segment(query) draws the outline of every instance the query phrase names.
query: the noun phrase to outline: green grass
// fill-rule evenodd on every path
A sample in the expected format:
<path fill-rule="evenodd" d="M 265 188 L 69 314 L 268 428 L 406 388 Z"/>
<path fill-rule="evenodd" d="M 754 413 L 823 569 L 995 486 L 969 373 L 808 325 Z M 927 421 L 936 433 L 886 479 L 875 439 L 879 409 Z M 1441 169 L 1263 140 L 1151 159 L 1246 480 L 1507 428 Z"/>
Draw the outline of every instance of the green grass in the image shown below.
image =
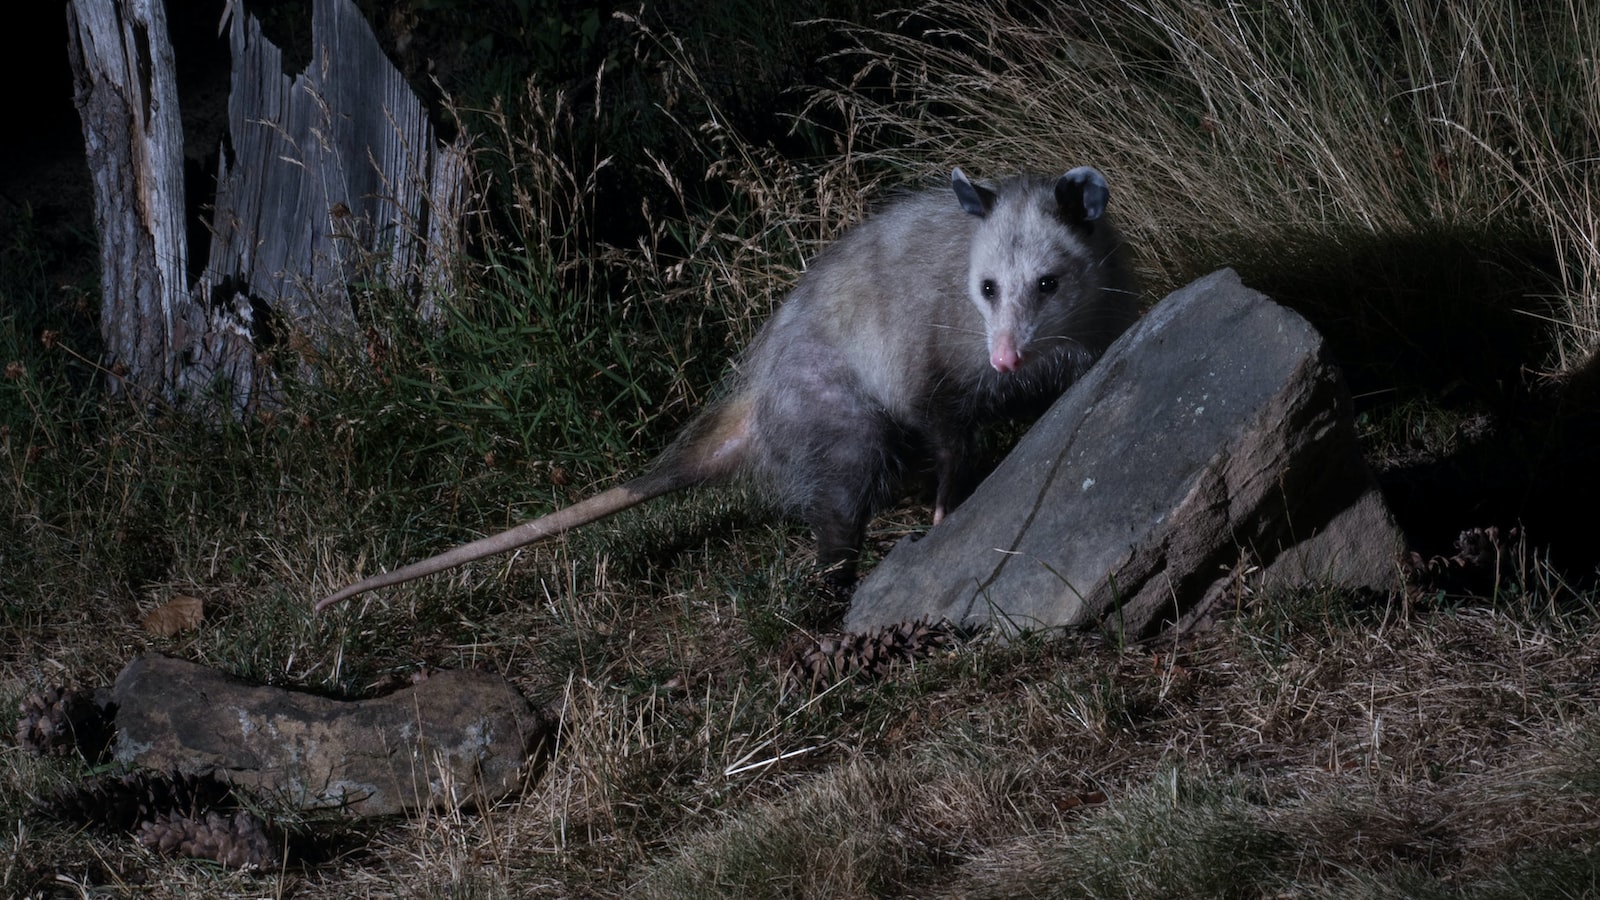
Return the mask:
<path fill-rule="evenodd" d="M 637 243 L 605 245 L 607 168 L 624 164 L 577 140 L 584 106 L 540 86 L 477 117 L 481 196 L 506 198 L 441 319 L 421 321 L 400 297 L 366 298 L 361 342 L 311 358 L 314 377 L 286 382 L 284 407 L 250 422 L 204 423 L 99 390 L 89 310 L 51 285 L 49 252 L 20 230 L 0 277 L 0 434 L 0 702 L 13 703 L 38 684 L 105 684 L 137 652 L 168 652 L 272 683 L 356 695 L 425 667 L 488 666 L 564 717 L 560 746 L 535 785 L 487 811 L 430 811 L 379 824 L 344 858 L 307 869 L 242 874 L 141 852 L 126 838 L 78 832 L 40 820 L 31 801 L 88 775 L 88 765 L 0 746 L 0 892 L 25 896 L 67 891 L 193 896 L 1463 897 L 1580 896 L 1594 892 L 1600 776 L 1595 594 L 1533 542 L 1480 594 L 1355 598 L 1313 589 L 1241 598 L 1238 612 L 1206 635 L 1114 644 L 1096 635 L 978 640 L 872 681 L 858 676 L 812 693 L 785 682 L 779 663 L 792 640 L 834 627 L 839 608 L 815 590 L 809 538 L 736 489 L 665 500 L 520 553 L 372 595 L 319 617 L 309 603 L 353 578 L 509 525 L 638 472 L 699 404 L 813 253 L 888 186 L 965 165 L 985 173 L 1095 162 L 1113 179 L 1113 203 L 1154 293 L 1225 263 L 1303 311 L 1336 340 L 1361 396 L 1365 445 L 1386 472 L 1457 457 L 1499 440 L 1527 371 L 1572 371 L 1593 347 L 1595 74 L 1576 64 L 1600 50 L 1588 8 L 1549 3 L 1512 17 L 1495 4 L 1371 4 L 1339 15 L 1297 6 L 1217 7 L 1188 0 L 1128 0 L 1095 17 L 934 3 L 905 18 L 860 18 L 851 32 L 864 75 L 850 90 L 817 90 L 813 114 L 840 127 L 830 156 L 794 158 L 748 138 L 773 126 L 720 115 L 672 120 L 700 156 L 644 168 L 656 182 Z M 719 96 L 671 34 L 643 31 L 674 91 Z M 177 593 L 207 602 L 201 628 L 167 639 L 140 630 L 142 615 Z M 874 526 L 872 553 L 927 519 L 917 507 L 891 511 Z M 1501 473 L 1517 479 L 1546 432 L 1530 430 Z"/>

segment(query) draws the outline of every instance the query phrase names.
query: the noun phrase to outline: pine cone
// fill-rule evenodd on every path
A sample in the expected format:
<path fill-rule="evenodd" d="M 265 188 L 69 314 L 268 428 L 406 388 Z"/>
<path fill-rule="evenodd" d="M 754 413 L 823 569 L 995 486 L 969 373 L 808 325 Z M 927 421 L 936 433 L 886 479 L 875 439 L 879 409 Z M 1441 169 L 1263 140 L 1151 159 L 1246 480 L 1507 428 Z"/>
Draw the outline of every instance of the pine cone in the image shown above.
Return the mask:
<path fill-rule="evenodd" d="M 1462 560 L 1465 566 L 1486 570 L 1494 567 L 1505 559 L 1508 547 L 1503 546 L 1498 529 L 1492 526 L 1488 528 L 1473 528 L 1460 533 L 1455 543 L 1456 558 Z M 1512 528 L 1508 534 L 1508 543 L 1513 542 L 1519 535 L 1518 529 Z"/>
<path fill-rule="evenodd" d="M 936 650 L 956 641 L 956 629 L 946 620 L 931 624 L 926 618 L 873 629 L 863 633 L 839 633 L 799 641 L 784 654 L 785 674 L 791 685 L 815 687 L 830 683 L 857 671 L 873 678 L 881 677 L 895 665 L 931 655 Z"/>
<path fill-rule="evenodd" d="M 1461 532 L 1455 542 L 1456 553 L 1449 557 L 1437 555 L 1426 559 L 1419 553 L 1411 551 L 1404 555 L 1401 562 L 1408 587 L 1414 595 L 1443 591 L 1450 593 L 1480 593 L 1495 589 L 1497 578 L 1503 578 L 1513 573 L 1513 549 L 1523 536 L 1518 528 L 1511 528 L 1503 537 L 1496 526 L 1485 528 L 1473 528 Z"/>
<path fill-rule="evenodd" d="M 135 837 L 141 845 L 156 850 L 164 855 L 211 859 L 232 868 L 262 868 L 275 864 L 274 844 L 263 821 L 249 810 L 238 810 L 231 815 L 213 810 L 202 815 L 194 814 L 161 815 L 140 825 Z"/>
<path fill-rule="evenodd" d="M 97 700 L 93 691 L 55 687 L 35 691 L 19 703 L 19 716 L 16 729 L 16 743 L 20 748 L 38 755 L 63 756 L 78 752 L 91 762 L 98 762 L 108 750 L 114 731 L 110 716 Z"/>
<path fill-rule="evenodd" d="M 211 776 L 185 775 L 177 773 L 166 774 L 138 771 L 119 776 L 104 776 L 48 800 L 42 804 L 42 812 L 56 820 L 78 825 L 97 827 L 109 833 L 125 833 L 162 816 L 189 816 L 236 802 L 230 785 Z"/>

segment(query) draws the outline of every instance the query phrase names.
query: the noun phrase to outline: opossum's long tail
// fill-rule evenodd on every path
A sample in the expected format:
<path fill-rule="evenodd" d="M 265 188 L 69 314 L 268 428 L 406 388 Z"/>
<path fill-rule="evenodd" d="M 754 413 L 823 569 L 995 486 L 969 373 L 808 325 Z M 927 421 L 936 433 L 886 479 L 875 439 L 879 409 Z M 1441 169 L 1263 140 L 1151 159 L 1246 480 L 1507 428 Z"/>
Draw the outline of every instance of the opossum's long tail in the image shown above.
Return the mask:
<path fill-rule="evenodd" d="M 696 419 L 647 473 L 597 495 L 495 535 L 467 543 L 399 569 L 370 576 L 319 601 L 314 608 L 319 611 L 354 596 L 380 588 L 389 587 L 504 552 L 583 526 L 663 495 L 703 483 L 723 480 L 736 473 L 748 457 L 751 438 L 749 398 L 740 396 L 721 403 Z"/>
<path fill-rule="evenodd" d="M 674 489 L 670 487 L 653 491 L 640 491 L 635 483 L 651 478 L 647 475 L 573 505 L 491 536 L 461 545 L 439 554 L 395 570 L 374 575 L 348 586 L 315 604 L 318 611 L 362 593 L 403 583 L 510 550 L 594 521 L 624 510 Z"/>

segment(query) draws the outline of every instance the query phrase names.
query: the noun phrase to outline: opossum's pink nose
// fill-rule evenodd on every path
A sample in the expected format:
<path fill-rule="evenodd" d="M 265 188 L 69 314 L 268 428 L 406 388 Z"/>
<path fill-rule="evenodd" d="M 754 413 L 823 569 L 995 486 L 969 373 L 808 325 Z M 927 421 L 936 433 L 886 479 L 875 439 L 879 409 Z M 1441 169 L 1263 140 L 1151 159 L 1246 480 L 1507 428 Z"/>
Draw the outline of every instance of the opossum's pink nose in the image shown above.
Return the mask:
<path fill-rule="evenodd" d="M 1006 373 L 1014 371 L 1022 365 L 1022 359 L 1015 346 L 1013 338 L 1008 333 L 996 336 L 993 344 L 990 361 L 992 366 L 997 372 Z"/>

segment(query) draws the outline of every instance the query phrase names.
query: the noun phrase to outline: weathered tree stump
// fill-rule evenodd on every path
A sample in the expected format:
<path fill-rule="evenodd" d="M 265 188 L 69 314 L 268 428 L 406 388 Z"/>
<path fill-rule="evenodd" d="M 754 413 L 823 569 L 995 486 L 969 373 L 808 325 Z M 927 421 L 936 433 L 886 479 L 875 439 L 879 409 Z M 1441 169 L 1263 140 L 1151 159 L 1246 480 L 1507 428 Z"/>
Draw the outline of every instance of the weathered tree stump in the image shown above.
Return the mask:
<path fill-rule="evenodd" d="M 132 385 L 177 406 L 238 415 L 275 402 L 273 359 L 292 365 L 334 342 L 359 337 L 354 305 L 362 291 L 397 291 L 427 309 L 450 287 L 449 264 L 459 251 L 465 176 L 465 142 L 439 147 L 423 106 L 385 56 L 351 0 L 314 0 L 312 64 L 293 79 L 282 73 L 282 52 L 264 39 L 258 20 L 238 11 L 228 27 L 233 63 L 228 136 L 220 155 L 209 255 L 197 281 L 190 284 L 182 165 L 184 144 L 163 0 L 71 0 L 68 6 L 71 60 L 93 182 L 102 259 L 102 332 L 116 390 Z"/>

